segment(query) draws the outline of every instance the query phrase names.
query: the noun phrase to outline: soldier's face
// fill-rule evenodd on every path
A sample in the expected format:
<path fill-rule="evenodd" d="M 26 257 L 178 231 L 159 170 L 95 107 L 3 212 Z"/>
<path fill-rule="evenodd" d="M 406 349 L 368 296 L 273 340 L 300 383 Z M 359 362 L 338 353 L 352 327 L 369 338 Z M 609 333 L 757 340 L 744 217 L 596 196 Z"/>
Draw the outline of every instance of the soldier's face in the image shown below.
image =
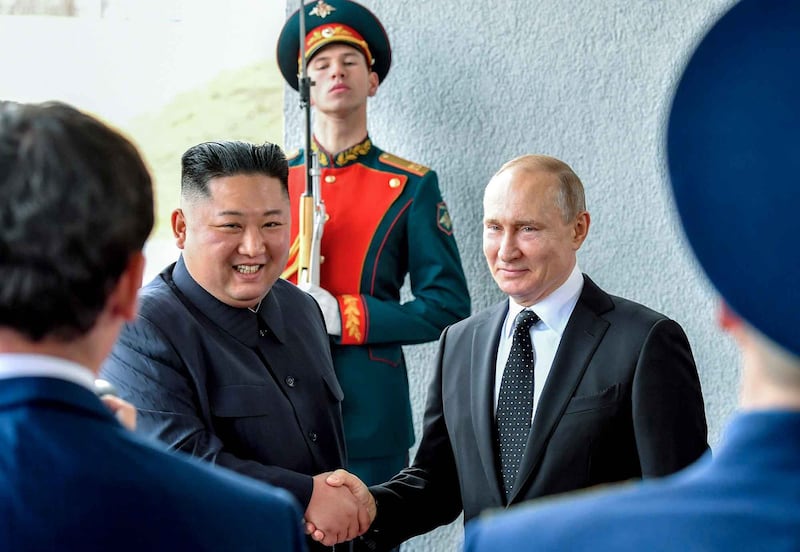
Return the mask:
<path fill-rule="evenodd" d="M 375 95 L 378 87 L 378 78 L 376 73 L 370 70 L 361 51 L 349 45 L 334 43 L 323 48 L 313 56 L 308 65 L 308 73 L 314 84 L 311 88 L 311 103 L 320 113 L 346 115 L 356 110 L 366 110 L 367 98 Z"/>
<path fill-rule="evenodd" d="M 209 183 L 210 197 L 190 200 L 173 213 L 172 220 L 174 234 L 190 274 L 203 288 L 220 301 L 233 307 L 242 308 L 255 306 L 267 293 L 280 275 L 287 262 L 290 242 L 290 202 L 283 190 L 279 179 L 261 174 L 241 174 L 232 176 L 214 178 Z"/>

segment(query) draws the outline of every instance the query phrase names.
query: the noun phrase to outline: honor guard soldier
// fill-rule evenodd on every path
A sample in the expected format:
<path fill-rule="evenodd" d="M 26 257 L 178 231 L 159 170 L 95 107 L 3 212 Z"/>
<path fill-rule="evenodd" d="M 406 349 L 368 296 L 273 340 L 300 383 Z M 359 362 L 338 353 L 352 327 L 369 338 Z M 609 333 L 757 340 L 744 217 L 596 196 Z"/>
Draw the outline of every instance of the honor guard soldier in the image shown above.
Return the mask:
<path fill-rule="evenodd" d="M 408 463 L 408 450 L 414 440 L 408 382 L 402 346 L 436 340 L 444 328 L 470 314 L 470 300 L 450 217 L 433 170 L 384 151 L 374 144 L 367 130 L 367 100 L 376 94 L 391 65 L 391 49 L 386 32 L 374 14 L 359 4 L 345 0 L 321 0 L 306 5 L 288 19 L 278 39 L 277 60 L 285 80 L 302 95 L 303 70 L 307 70 L 311 106 L 315 108 L 313 139 L 306 137 L 307 147 L 290 159 L 289 187 L 292 206 L 292 240 L 296 240 L 284 276 L 298 283 L 298 248 L 301 223 L 296 216 L 307 180 L 305 152 L 309 144 L 319 163 L 318 186 L 324 208 L 324 230 L 311 263 L 319 263 L 318 283 L 300 278 L 300 285 L 318 301 L 331 339 L 334 367 L 345 396 L 342 404 L 350 470 L 370 485 L 390 478 Z M 400 302 L 400 289 L 409 274 L 413 300 Z M 308 29 L 301 44 L 301 29 Z"/>

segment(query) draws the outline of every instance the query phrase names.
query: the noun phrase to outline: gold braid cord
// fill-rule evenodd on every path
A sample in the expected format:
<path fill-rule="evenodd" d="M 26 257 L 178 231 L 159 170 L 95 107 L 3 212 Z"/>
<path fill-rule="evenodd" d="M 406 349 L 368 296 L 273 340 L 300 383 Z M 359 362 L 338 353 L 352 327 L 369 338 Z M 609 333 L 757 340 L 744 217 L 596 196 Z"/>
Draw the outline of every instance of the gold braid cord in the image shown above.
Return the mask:
<path fill-rule="evenodd" d="M 285 268 L 281 275 L 281 278 L 286 279 L 290 278 L 292 276 L 297 272 L 299 264 L 299 260 L 297 256 L 299 249 L 299 235 L 297 235 L 290 248 L 289 253 L 289 259 L 293 259 L 291 263 Z"/>

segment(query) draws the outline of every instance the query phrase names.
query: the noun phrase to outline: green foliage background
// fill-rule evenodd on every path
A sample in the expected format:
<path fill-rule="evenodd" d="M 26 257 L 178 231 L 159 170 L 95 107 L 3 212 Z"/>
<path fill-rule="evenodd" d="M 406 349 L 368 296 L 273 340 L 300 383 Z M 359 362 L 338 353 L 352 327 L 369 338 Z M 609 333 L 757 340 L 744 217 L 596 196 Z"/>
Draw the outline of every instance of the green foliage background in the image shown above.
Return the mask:
<path fill-rule="evenodd" d="M 215 140 L 243 140 L 258 143 L 267 141 L 283 145 L 283 81 L 274 61 L 264 61 L 239 69 L 221 72 L 204 86 L 179 94 L 161 108 L 132 120 L 125 130 L 142 153 L 153 175 L 156 197 L 156 225 L 152 238 L 171 238 L 170 214 L 179 205 L 180 179 L 180 159 L 185 150 L 200 142 Z"/>

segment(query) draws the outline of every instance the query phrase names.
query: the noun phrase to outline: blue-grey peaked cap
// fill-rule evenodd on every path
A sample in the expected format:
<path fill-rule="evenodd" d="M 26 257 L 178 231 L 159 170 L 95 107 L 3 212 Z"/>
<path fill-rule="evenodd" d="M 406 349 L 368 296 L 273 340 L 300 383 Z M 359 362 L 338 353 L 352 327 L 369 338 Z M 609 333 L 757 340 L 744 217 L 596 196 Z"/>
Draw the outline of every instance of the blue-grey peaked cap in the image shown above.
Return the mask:
<path fill-rule="evenodd" d="M 732 310 L 769 338 L 796 355 L 800 355 L 800 163 L 800 2 L 793 0 L 745 0 L 735 5 L 708 31 L 692 55 L 677 86 L 669 118 L 667 138 L 668 163 L 675 202 L 689 242 L 708 277 Z"/>

